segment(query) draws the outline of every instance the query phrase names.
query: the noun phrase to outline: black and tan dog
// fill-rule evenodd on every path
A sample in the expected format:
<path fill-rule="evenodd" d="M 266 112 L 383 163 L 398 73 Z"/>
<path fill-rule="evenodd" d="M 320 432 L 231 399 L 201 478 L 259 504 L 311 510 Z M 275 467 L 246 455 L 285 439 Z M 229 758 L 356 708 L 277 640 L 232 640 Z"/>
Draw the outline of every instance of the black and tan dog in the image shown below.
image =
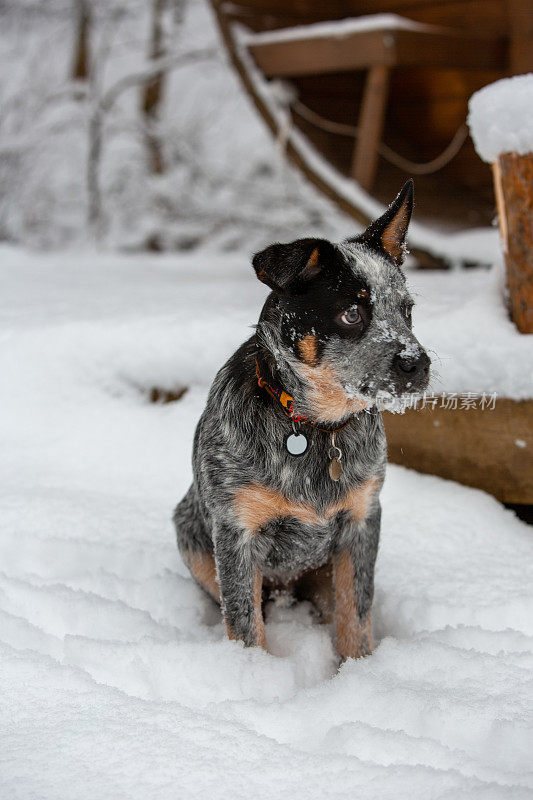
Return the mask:
<path fill-rule="evenodd" d="M 194 481 L 174 515 L 180 553 L 195 579 L 221 606 L 229 636 L 250 645 L 266 646 L 262 601 L 267 590 L 285 587 L 298 599 L 311 599 L 325 620 L 334 619 L 338 654 L 343 658 L 367 655 L 372 651 L 371 613 L 375 562 L 380 529 L 379 493 L 385 473 L 386 441 L 377 399 L 383 391 L 395 395 L 427 387 L 430 360 L 411 331 L 412 302 L 400 267 L 413 200 L 412 182 L 408 182 L 385 214 L 359 236 L 336 245 L 319 238 L 272 245 L 252 258 L 257 277 L 271 288 L 254 335 L 239 348 L 217 374 L 196 431 L 193 457 Z"/>

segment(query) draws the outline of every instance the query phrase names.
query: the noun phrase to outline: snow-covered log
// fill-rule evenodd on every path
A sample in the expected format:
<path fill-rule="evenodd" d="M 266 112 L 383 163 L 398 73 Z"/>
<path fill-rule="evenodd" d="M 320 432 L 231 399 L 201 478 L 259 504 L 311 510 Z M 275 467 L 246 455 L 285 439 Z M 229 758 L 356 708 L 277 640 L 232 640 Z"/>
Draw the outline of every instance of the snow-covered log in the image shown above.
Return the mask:
<path fill-rule="evenodd" d="M 500 228 L 507 270 L 507 282 L 511 317 L 522 333 L 533 333 L 533 73 L 502 80 L 490 85 L 473 95 L 470 102 L 469 124 L 476 149 L 482 159 L 492 164 Z"/>

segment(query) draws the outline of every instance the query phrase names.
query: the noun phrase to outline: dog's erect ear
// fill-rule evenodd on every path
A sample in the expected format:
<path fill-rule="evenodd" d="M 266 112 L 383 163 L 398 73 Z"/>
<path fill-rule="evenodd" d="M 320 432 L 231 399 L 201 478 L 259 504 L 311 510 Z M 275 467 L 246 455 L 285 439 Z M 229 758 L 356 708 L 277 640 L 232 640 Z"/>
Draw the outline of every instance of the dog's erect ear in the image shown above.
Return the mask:
<path fill-rule="evenodd" d="M 413 208 L 414 190 L 413 180 L 409 179 L 404 185 L 397 197 L 382 216 L 373 222 L 357 240 L 363 242 L 378 249 L 382 249 L 399 267 L 402 263 L 405 253 L 405 239 Z"/>
<path fill-rule="evenodd" d="M 258 278 L 272 289 L 280 293 L 289 293 L 301 290 L 312 280 L 319 275 L 327 264 L 334 258 L 335 248 L 329 241 L 323 239 L 305 238 L 285 244 L 277 243 L 254 255 L 252 264 Z"/>

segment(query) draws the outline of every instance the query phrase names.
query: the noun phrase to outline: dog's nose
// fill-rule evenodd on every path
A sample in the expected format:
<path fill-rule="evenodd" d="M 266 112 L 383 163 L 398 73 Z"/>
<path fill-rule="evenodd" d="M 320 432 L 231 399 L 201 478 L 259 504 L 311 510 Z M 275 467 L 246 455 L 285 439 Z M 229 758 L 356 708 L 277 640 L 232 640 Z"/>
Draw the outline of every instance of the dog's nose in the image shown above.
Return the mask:
<path fill-rule="evenodd" d="M 427 375 L 429 371 L 429 367 L 431 362 L 427 354 L 423 351 L 418 356 L 412 357 L 403 357 L 399 354 L 396 355 L 394 359 L 394 367 L 399 375 L 408 375 L 413 378 L 421 377 L 423 375 Z"/>

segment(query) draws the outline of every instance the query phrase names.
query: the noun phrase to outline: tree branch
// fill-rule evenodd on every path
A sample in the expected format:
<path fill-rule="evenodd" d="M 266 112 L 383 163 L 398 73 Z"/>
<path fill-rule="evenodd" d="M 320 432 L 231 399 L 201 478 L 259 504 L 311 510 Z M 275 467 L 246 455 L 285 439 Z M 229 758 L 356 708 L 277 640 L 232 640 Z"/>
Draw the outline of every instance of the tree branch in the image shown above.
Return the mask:
<path fill-rule="evenodd" d="M 207 60 L 217 56 L 217 52 L 216 48 L 211 47 L 207 48 L 201 48 L 180 54 L 176 54 L 152 60 L 144 69 L 132 74 L 127 75 L 120 79 L 112 86 L 107 91 L 102 97 L 98 103 L 103 111 L 109 111 L 114 103 L 123 92 L 127 89 L 147 81 L 156 76 L 162 71 L 171 70 L 181 66 L 185 66 L 196 61 Z"/>

